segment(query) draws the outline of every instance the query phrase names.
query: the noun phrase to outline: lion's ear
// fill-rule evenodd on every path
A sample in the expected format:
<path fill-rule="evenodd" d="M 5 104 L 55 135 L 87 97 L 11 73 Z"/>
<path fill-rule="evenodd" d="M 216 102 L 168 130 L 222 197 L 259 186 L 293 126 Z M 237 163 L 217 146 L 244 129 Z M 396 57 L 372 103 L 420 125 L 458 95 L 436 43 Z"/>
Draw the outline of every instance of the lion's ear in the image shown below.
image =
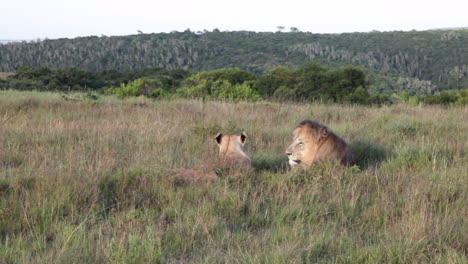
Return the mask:
<path fill-rule="evenodd" d="M 221 144 L 222 139 L 223 135 L 222 133 L 217 133 L 215 137 L 216 141 L 218 145 Z"/>
<path fill-rule="evenodd" d="M 327 137 L 329 133 L 328 128 L 324 126 L 325 127 L 320 128 L 319 133 L 320 131 L 320 136 L 321 138 L 325 138 Z"/>
<path fill-rule="evenodd" d="M 245 143 L 247 136 L 246 132 L 245 131 L 241 133 L 240 137 L 242 144 L 246 144 Z"/>

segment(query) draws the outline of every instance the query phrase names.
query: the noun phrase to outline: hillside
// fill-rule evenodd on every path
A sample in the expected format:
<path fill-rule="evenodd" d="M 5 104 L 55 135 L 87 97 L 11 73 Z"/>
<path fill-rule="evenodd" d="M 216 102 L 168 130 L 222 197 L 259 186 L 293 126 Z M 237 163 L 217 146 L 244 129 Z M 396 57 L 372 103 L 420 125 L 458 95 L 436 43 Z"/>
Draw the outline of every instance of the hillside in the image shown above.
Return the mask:
<path fill-rule="evenodd" d="M 255 73 L 263 73 L 278 66 L 299 66 L 311 61 L 331 66 L 356 65 L 366 71 L 370 82 L 370 91 L 390 93 L 395 91 L 406 90 L 412 94 L 431 93 L 448 89 L 459 89 L 468 87 L 468 30 L 443 30 L 400 32 L 382 32 L 335 34 L 317 34 L 302 32 L 221 32 L 217 30 L 201 32 L 180 32 L 109 37 L 105 36 L 99 37 L 94 36 L 69 39 L 46 40 L 31 42 L 0 44 L 0 71 L 7 72 L 15 71 L 21 66 L 76 67 L 89 70 L 98 71 L 109 69 L 130 70 L 152 67 L 173 68 L 182 68 L 193 71 L 210 70 L 227 67 L 239 67 Z"/>

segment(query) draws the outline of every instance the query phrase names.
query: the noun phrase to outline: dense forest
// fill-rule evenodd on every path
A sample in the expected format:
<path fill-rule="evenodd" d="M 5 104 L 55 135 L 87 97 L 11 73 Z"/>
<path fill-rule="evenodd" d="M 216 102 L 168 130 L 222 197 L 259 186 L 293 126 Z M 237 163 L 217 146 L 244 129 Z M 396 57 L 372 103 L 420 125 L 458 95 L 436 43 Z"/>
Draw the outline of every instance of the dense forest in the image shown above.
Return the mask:
<path fill-rule="evenodd" d="M 389 95 L 406 91 L 411 95 L 436 94 L 444 90 L 466 89 L 468 85 L 468 29 L 400 32 L 381 32 L 334 34 L 316 34 L 305 32 L 250 32 L 246 31 L 222 32 L 216 29 L 212 31 L 194 32 L 190 31 L 152 34 L 142 34 L 127 36 L 94 36 L 71 39 L 44 40 L 16 43 L 0 44 L 0 72 L 15 72 L 22 66 L 61 68 L 75 67 L 86 70 L 99 72 L 116 70 L 127 71 L 156 67 L 170 69 L 179 68 L 192 71 L 207 71 L 216 69 L 237 67 L 257 75 L 265 74 L 279 66 L 291 68 L 303 66 L 311 62 L 330 67 L 354 66 L 366 74 L 368 81 L 368 92 L 372 94 L 383 93 Z"/>

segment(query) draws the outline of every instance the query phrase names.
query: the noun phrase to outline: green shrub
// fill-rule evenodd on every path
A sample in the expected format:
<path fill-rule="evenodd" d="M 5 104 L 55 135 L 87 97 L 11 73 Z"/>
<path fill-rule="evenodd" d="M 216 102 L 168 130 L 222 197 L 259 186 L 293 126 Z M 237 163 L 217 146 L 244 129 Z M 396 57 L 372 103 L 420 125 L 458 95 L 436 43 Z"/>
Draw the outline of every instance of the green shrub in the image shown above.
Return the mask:
<path fill-rule="evenodd" d="M 161 85 L 160 81 L 152 79 L 144 78 L 140 78 L 126 84 L 122 83 L 119 87 L 111 87 L 107 89 L 106 93 L 115 95 L 120 98 L 124 98 L 133 96 L 137 96 L 144 95 L 149 97 L 158 98 L 162 97 L 166 95 L 165 91 L 160 87 Z"/>
<path fill-rule="evenodd" d="M 22 79 L 18 80 L 14 79 L 9 82 L 8 86 L 10 89 L 21 90 L 48 90 L 47 88 L 41 81 L 28 79 Z"/>
<path fill-rule="evenodd" d="M 122 83 L 119 87 L 110 87 L 106 92 L 107 94 L 111 94 L 115 95 L 120 98 L 123 98 L 131 96 L 136 96 L 140 95 L 139 90 L 138 84 L 140 84 L 139 80 L 134 81 L 134 82 L 127 84 Z"/>
<path fill-rule="evenodd" d="M 7 89 L 8 87 L 8 83 L 7 81 L 0 78 L 0 89 L 3 90 Z"/>
<path fill-rule="evenodd" d="M 373 105 L 377 105 L 392 104 L 392 101 L 391 101 L 389 96 L 385 94 L 375 94 L 370 96 L 368 100 L 368 104 Z"/>
<path fill-rule="evenodd" d="M 465 90 L 460 90 L 458 91 L 457 102 L 456 100 L 455 105 L 463 106 L 464 105 L 468 105 L 468 89 L 463 89 Z"/>
<path fill-rule="evenodd" d="M 251 102 L 262 100 L 261 99 L 260 95 L 255 91 L 246 83 L 232 85 L 229 81 L 224 80 L 222 81 L 216 81 L 213 85 L 211 89 L 211 98 L 218 99 L 233 101 L 241 101 L 243 100 Z"/>
<path fill-rule="evenodd" d="M 219 80 L 215 81 L 207 80 L 202 80 L 199 84 L 194 86 L 188 87 L 184 87 L 176 91 L 176 97 L 187 98 L 203 98 L 218 99 L 232 101 L 243 101 L 243 100 L 252 102 L 261 100 L 260 96 L 257 92 L 253 90 L 247 82 L 240 84 L 232 84 L 226 80 Z"/>
<path fill-rule="evenodd" d="M 415 105 L 419 105 L 421 102 L 421 101 L 419 96 L 411 96 L 408 101 L 408 104 L 415 106 Z"/>
<path fill-rule="evenodd" d="M 392 97 L 396 99 L 398 102 L 403 103 L 408 103 L 409 101 L 410 96 L 408 92 L 404 91 L 405 92 L 402 92 L 398 94 L 394 93 L 393 95 L 392 93 Z"/>
<path fill-rule="evenodd" d="M 412 105 L 418 105 L 422 104 L 433 105 L 443 105 L 447 106 L 450 105 L 454 105 L 459 106 L 466 105 L 468 101 L 468 89 L 464 89 L 466 90 L 452 91 L 453 92 L 447 91 L 443 91 L 438 94 L 434 95 L 418 95 L 410 96 L 407 92 L 403 92 L 399 94 L 393 94 L 393 97 L 397 99 L 401 103 Z"/>
<path fill-rule="evenodd" d="M 437 95 L 429 95 L 421 96 L 420 99 L 423 103 L 428 104 L 434 104 L 449 105 L 455 103 L 457 100 L 457 95 L 454 93 L 450 93 L 446 91 L 444 91 Z"/>
<path fill-rule="evenodd" d="M 212 71 L 205 71 L 199 72 L 185 79 L 182 86 L 196 86 L 205 82 L 227 81 L 234 85 L 238 84 L 242 84 L 246 82 L 253 81 L 256 79 L 255 75 L 238 68 L 223 68 L 225 69 L 220 69 Z"/>
<path fill-rule="evenodd" d="M 164 89 L 160 88 L 156 88 L 152 90 L 150 94 L 150 97 L 157 99 L 164 98 L 168 96 L 168 94 Z"/>
<path fill-rule="evenodd" d="M 176 97 L 185 98 L 205 98 L 209 97 L 210 93 L 211 81 L 203 81 L 202 83 L 195 86 L 182 87 L 182 88 L 176 90 L 175 95 Z"/>
<path fill-rule="evenodd" d="M 369 99 L 370 95 L 369 94 L 365 88 L 361 86 L 358 86 L 348 97 L 347 95 L 347 99 L 350 103 L 359 104 L 368 104 Z"/>
<path fill-rule="evenodd" d="M 263 76 L 255 83 L 254 88 L 265 98 L 272 97 L 277 100 L 295 100 L 302 101 L 319 100 L 322 102 L 340 103 L 347 102 L 362 104 L 367 104 L 369 96 L 366 87 L 366 79 L 364 73 L 360 70 L 349 67 L 338 69 L 331 69 L 312 63 L 296 69 L 290 69 L 282 67 L 277 68 L 268 73 Z"/>
<path fill-rule="evenodd" d="M 285 86 L 280 86 L 279 88 L 275 90 L 272 96 L 273 98 L 274 99 L 282 101 L 286 100 L 287 101 L 293 100 L 297 100 L 297 93 L 296 89 L 291 89 Z"/>
<path fill-rule="evenodd" d="M 282 93 L 286 93 L 291 90 L 297 84 L 299 77 L 301 73 L 298 69 L 291 69 L 284 67 L 278 67 L 263 75 L 254 83 L 254 89 L 260 93 L 265 99 L 272 96 L 276 99 L 284 99 L 288 100 L 290 99 L 294 99 L 291 95 L 290 98 L 284 98 L 280 97 Z M 281 91 L 277 93 L 278 90 L 282 90 Z"/>

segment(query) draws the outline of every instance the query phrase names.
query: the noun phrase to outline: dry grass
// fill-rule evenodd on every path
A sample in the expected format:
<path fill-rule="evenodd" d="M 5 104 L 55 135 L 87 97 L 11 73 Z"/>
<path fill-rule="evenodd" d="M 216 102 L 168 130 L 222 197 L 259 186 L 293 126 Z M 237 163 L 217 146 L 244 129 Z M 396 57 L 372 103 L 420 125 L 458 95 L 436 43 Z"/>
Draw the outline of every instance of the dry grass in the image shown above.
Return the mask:
<path fill-rule="evenodd" d="M 149 101 L 142 99 L 120 101 L 109 98 L 99 98 L 96 102 L 77 95 L 78 100 L 65 100 L 57 94 L 39 93 L 0 92 L 0 263 L 226 263 L 466 263 L 468 244 L 467 208 L 468 172 L 468 108 L 409 107 L 401 105 L 377 108 L 329 105 L 309 105 L 262 103 L 257 104 L 190 101 Z M 345 169 L 335 165 L 322 165 L 302 174 L 287 171 L 284 149 L 291 142 L 290 133 L 296 122 L 308 118 L 324 123 L 350 143 L 361 160 L 360 168 Z M 212 137 L 219 130 L 227 134 L 246 130 L 249 135 L 245 151 L 251 156 L 254 170 L 234 175 L 224 175 L 212 184 L 195 186 L 175 186 L 171 175 L 181 168 L 192 168 L 212 160 L 216 155 L 217 147 Z"/>

